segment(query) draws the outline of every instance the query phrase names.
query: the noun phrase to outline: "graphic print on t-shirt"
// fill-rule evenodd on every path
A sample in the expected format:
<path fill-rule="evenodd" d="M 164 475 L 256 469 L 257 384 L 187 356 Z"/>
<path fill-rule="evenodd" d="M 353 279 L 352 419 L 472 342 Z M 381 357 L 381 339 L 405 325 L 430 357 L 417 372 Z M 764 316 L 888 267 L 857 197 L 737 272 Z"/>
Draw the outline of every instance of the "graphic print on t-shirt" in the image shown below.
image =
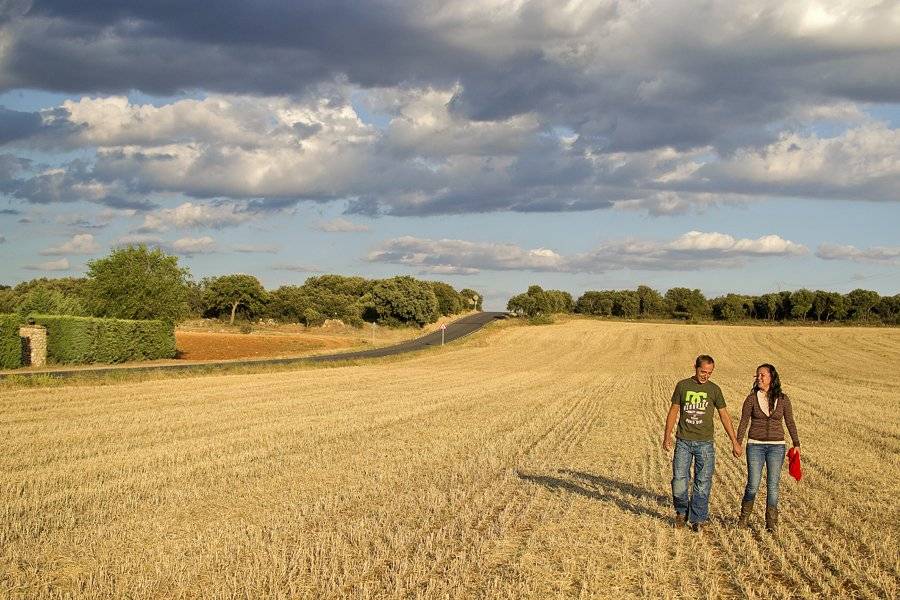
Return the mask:
<path fill-rule="evenodd" d="M 685 394 L 684 402 L 682 406 L 685 423 L 691 425 L 701 425 L 704 419 L 709 401 L 707 392 L 698 392 L 687 390 Z"/>

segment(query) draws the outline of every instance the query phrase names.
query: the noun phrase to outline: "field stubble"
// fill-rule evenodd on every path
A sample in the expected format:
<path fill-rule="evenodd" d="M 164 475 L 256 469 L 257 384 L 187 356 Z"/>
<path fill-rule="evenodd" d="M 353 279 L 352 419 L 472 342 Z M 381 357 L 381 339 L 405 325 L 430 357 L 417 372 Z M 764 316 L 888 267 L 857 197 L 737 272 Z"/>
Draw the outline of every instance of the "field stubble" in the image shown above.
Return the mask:
<path fill-rule="evenodd" d="M 837 597 L 898 597 L 900 493 L 900 330 L 731 327 L 568 321 L 544 328 L 499 324 L 463 343 L 391 363 L 335 368 L 0 392 L 0 595 L 15 597 L 291 597 L 348 598 Z M 732 528 L 745 477 L 745 461 L 732 458 L 722 428 L 717 425 L 717 469 L 712 502 L 712 526 L 701 535 L 671 529 L 670 456 L 659 449 L 662 424 L 674 381 L 690 374 L 694 355 L 709 352 L 719 361 L 714 379 L 722 387 L 735 422 L 757 363 L 776 363 L 792 398 L 804 448 L 805 479 L 782 481 L 782 531 L 776 539 L 762 531 L 762 489 L 752 530 Z"/>

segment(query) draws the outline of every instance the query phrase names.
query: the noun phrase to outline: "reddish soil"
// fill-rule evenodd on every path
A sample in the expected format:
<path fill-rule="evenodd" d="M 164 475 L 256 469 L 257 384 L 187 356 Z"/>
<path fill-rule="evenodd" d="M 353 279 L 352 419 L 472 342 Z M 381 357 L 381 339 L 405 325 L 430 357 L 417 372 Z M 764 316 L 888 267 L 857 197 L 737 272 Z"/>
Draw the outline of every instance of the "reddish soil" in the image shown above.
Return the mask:
<path fill-rule="evenodd" d="M 217 333 L 176 331 L 176 341 L 180 360 L 218 360 L 288 356 L 327 350 L 338 350 L 354 345 L 353 340 L 322 336 L 300 335 L 283 335 Z"/>

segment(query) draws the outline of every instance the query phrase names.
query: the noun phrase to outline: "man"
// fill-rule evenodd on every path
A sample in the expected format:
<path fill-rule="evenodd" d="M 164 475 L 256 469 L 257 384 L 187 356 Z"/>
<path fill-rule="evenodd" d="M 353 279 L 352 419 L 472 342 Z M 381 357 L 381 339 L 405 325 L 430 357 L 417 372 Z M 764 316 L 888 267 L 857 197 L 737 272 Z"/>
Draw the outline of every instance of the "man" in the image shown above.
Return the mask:
<path fill-rule="evenodd" d="M 716 364 L 711 356 L 701 355 L 695 359 L 695 373 L 693 377 L 678 382 L 672 395 L 670 409 L 667 416 L 662 444 L 665 451 L 672 449 L 671 435 L 676 422 L 678 422 L 673 467 L 672 492 L 676 514 L 675 523 L 676 528 L 684 527 L 687 521 L 698 532 L 708 520 L 708 507 L 715 464 L 713 406 L 717 410 L 723 426 L 731 441 L 733 456 L 740 457 L 742 448 L 736 437 L 721 389 L 709 380 Z M 694 478 L 690 498 L 688 493 L 692 460 L 694 464 Z"/>

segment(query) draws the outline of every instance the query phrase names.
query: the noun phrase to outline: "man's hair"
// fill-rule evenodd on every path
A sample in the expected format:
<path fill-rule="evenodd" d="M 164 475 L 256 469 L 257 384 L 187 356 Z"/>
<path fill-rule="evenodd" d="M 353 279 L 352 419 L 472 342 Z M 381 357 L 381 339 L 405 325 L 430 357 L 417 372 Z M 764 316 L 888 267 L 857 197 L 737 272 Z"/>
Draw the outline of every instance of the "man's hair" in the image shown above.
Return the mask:
<path fill-rule="evenodd" d="M 700 367 L 704 364 L 715 364 L 714 359 L 709 355 L 703 354 L 696 357 L 695 363 L 695 369 Z"/>

